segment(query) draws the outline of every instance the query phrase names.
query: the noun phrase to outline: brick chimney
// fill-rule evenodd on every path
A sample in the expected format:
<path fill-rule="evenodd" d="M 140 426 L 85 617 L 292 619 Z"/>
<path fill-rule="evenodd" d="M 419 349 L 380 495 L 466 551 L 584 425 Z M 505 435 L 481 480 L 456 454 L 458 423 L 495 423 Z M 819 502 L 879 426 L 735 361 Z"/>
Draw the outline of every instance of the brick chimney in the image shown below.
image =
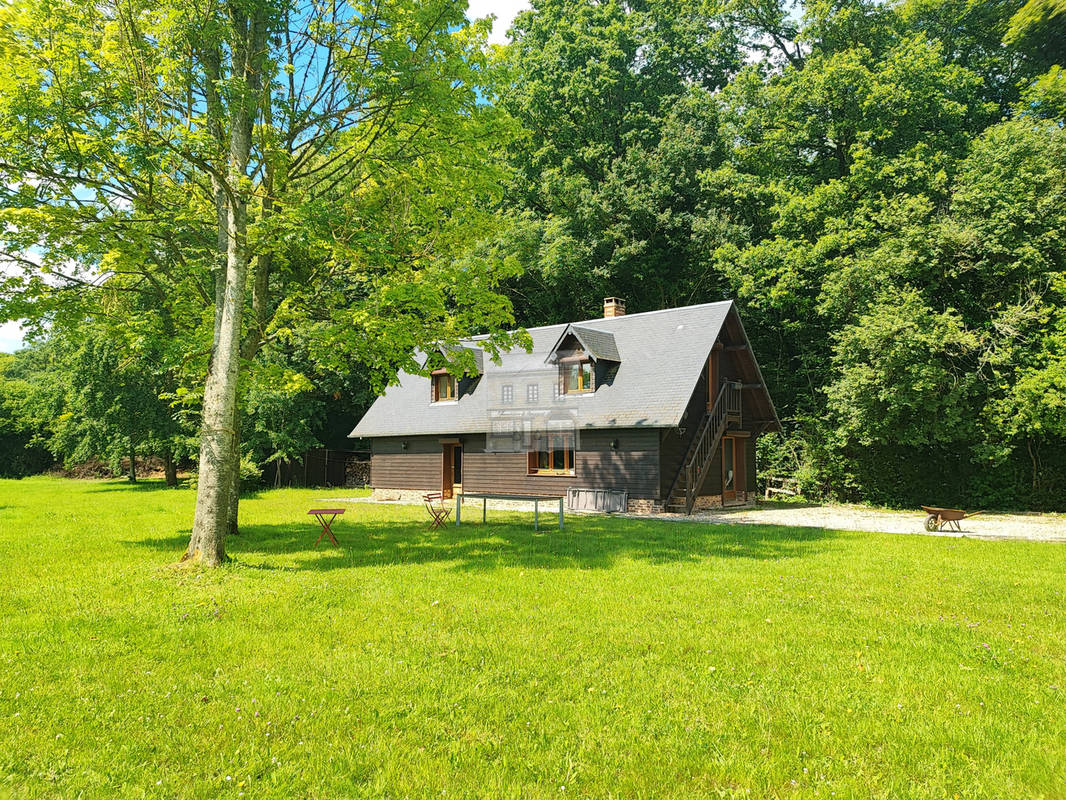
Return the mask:
<path fill-rule="evenodd" d="M 625 315 L 625 303 L 624 299 L 613 297 L 604 298 L 604 318 L 616 317 Z"/>

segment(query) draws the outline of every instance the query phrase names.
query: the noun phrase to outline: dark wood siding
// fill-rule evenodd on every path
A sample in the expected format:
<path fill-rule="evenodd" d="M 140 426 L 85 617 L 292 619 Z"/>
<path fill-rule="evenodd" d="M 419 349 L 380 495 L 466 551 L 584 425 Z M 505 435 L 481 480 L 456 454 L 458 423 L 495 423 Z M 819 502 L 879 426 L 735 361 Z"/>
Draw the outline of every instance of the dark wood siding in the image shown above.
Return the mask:
<path fill-rule="evenodd" d="M 527 474 L 527 453 L 482 453 L 465 453 L 463 490 L 467 492 L 499 493 L 537 495 L 563 495 L 567 487 L 573 485 L 574 477 L 553 475 L 531 476 Z"/>
<path fill-rule="evenodd" d="M 706 411 L 708 388 L 707 368 L 705 366 L 686 408 L 686 416 L 682 424 L 685 434 L 679 434 L 680 428 L 662 430 L 661 457 L 661 497 L 665 497 L 675 479 L 694 436 Z"/>
<path fill-rule="evenodd" d="M 528 475 L 527 453 L 492 453 L 464 451 L 464 491 L 543 495 L 561 495 L 570 487 L 627 490 L 631 497 L 655 498 L 658 490 L 658 429 L 620 429 L 610 430 L 580 431 L 575 452 L 575 475 Z M 617 449 L 610 447 L 615 440 L 618 444 Z"/>
<path fill-rule="evenodd" d="M 414 454 L 373 454 L 371 458 L 371 486 L 375 488 L 404 489 L 414 489 L 430 491 L 440 491 L 442 476 L 442 454 L 433 454 L 418 453 Z"/>
<path fill-rule="evenodd" d="M 680 428 L 661 429 L 660 466 L 661 496 L 665 497 L 675 479 L 701 420 L 705 414 L 709 396 L 708 387 L 708 368 L 706 365 L 686 409 L 686 417 L 681 427 L 686 431 L 680 435 Z M 718 449 L 697 494 L 721 494 L 721 444 Z M 755 438 L 753 434 L 747 440 L 745 447 L 745 487 L 737 487 L 749 492 L 755 492 L 757 483 L 755 448 Z M 744 371 L 733 351 L 722 351 L 719 356 L 720 380 L 740 378 Z M 744 392 L 743 430 L 750 430 L 753 411 L 749 402 L 750 392 Z"/>
<path fill-rule="evenodd" d="M 722 492 L 722 447 L 719 443 L 702 483 L 697 491 L 697 496 L 710 495 L 720 495 Z"/>
<path fill-rule="evenodd" d="M 371 440 L 371 486 L 375 488 L 400 489 L 414 489 L 439 492 L 442 486 L 443 450 L 442 439 L 460 440 L 464 447 L 464 458 L 468 448 L 483 450 L 485 445 L 485 436 L 481 434 L 454 437 L 424 436 L 379 438 Z M 404 442 L 408 447 L 403 449 Z"/>
<path fill-rule="evenodd" d="M 575 451 L 575 475 L 528 475 L 526 453 L 485 453 L 485 435 L 468 435 L 460 437 L 464 446 L 463 485 L 465 491 L 538 495 L 562 495 L 568 487 L 626 489 L 632 497 L 657 498 L 658 487 L 659 429 L 617 429 L 580 432 Z M 442 439 L 447 437 L 411 437 L 407 439 L 393 438 L 373 440 L 372 446 L 371 485 L 378 488 L 439 490 L 442 477 Z M 407 450 L 402 449 L 401 442 L 407 442 Z M 617 450 L 611 447 L 617 440 Z"/>
<path fill-rule="evenodd" d="M 437 437 L 411 437 L 407 438 L 387 438 L 371 440 L 371 486 L 375 488 L 433 490 L 440 490 L 441 484 L 443 459 L 441 446 Z M 407 450 L 402 448 L 406 442 Z"/>
<path fill-rule="evenodd" d="M 578 451 L 575 455 L 575 475 L 527 475 L 527 457 L 525 453 L 472 453 L 464 455 L 464 492 L 491 492 L 536 495 L 563 495 L 568 487 L 627 490 L 633 498 L 655 498 L 658 487 L 656 451 L 603 453 Z"/>
<path fill-rule="evenodd" d="M 755 492 L 757 488 L 755 452 L 755 436 L 738 439 L 738 445 L 743 446 L 746 459 L 745 463 L 744 486 L 737 488 L 747 492 Z M 722 447 L 720 443 L 698 493 L 700 495 L 717 495 L 721 493 L 722 479 Z"/>

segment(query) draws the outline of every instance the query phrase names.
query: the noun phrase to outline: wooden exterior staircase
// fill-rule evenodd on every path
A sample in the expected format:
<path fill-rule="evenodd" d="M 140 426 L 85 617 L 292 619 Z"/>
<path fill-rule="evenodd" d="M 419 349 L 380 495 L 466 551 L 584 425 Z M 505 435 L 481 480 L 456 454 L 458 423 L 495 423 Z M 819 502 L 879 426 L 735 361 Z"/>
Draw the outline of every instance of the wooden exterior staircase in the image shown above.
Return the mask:
<path fill-rule="evenodd" d="M 665 510 L 676 513 L 691 514 L 701 484 L 722 438 L 730 424 L 740 424 L 742 415 L 741 400 L 741 383 L 725 381 L 711 410 L 704 416 L 680 467 L 666 499 Z"/>

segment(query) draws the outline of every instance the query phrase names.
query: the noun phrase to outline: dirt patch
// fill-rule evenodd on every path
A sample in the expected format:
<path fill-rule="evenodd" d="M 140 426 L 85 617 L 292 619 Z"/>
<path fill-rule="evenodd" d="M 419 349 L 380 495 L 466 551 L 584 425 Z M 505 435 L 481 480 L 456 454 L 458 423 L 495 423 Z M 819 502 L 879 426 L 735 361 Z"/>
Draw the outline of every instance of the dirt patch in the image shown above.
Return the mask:
<path fill-rule="evenodd" d="M 51 477 L 78 479 L 104 479 L 124 477 L 128 474 L 129 458 L 123 458 L 120 464 L 120 468 L 118 472 L 113 471 L 110 465 L 104 462 L 94 459 L 72 466 L 68 469 L 58 465 L 48 470 L 45 474 Z M 136 462 L 137 479 L 146 478 L 154 478 L 161 479 L 165 477 L 165 472 L 162 459 L 151 457 L 146 459 L 138 458 Z M 179 480 L 189 477 L 189 470 L 183 467 L 179 469 L 178 476 Z"/>

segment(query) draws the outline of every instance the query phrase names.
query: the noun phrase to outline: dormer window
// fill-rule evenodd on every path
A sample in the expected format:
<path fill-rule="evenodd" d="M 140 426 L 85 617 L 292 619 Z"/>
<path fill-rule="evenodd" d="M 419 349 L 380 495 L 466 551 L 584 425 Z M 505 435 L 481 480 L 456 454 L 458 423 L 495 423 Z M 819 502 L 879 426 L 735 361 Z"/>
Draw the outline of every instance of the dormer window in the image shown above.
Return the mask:
<path fill-rule="evenodd" d="M 454 401 L 457 400 L 457 382 L 455 377 L 444 370 L 438 370 L 433 373 L 432 378 L 433 396 L 431 401 L 436 402 Z"/>
<path fill-rule="evenodd" d="M 559 369 L 559 395 L 585 395 L 595 393 L 598 371 L 602 382 L 610 383 L 610 379 L 621 360 L 613 333 L 571 324 L 562 331 L 545 361 L 557 364 Z"/>
<path fill-rule="evenodd" d="M 431 353 L 423 363 L 427 369 L 443 364 L 450 364 L 452 373 L 443 366 L 430 371 L 431 388 L 431 402 L 457 402 L 461 391 L 465 396 L 473 390 L 484 371 L 484 354 L 480 349 L 472 347 L 441 345 L 435 353 Z M 459 372 L 461 376 L 457 378 L 452 372 Z"/>
<path fill-rule="evenodd" d="M 590 360 L 583 358 L 577 359 L 566 359 L 561 362 L 561 367 L 563 378 L 563 391 L 567 394 L 580 394 L 594 391 L 593 367 Z"/>

